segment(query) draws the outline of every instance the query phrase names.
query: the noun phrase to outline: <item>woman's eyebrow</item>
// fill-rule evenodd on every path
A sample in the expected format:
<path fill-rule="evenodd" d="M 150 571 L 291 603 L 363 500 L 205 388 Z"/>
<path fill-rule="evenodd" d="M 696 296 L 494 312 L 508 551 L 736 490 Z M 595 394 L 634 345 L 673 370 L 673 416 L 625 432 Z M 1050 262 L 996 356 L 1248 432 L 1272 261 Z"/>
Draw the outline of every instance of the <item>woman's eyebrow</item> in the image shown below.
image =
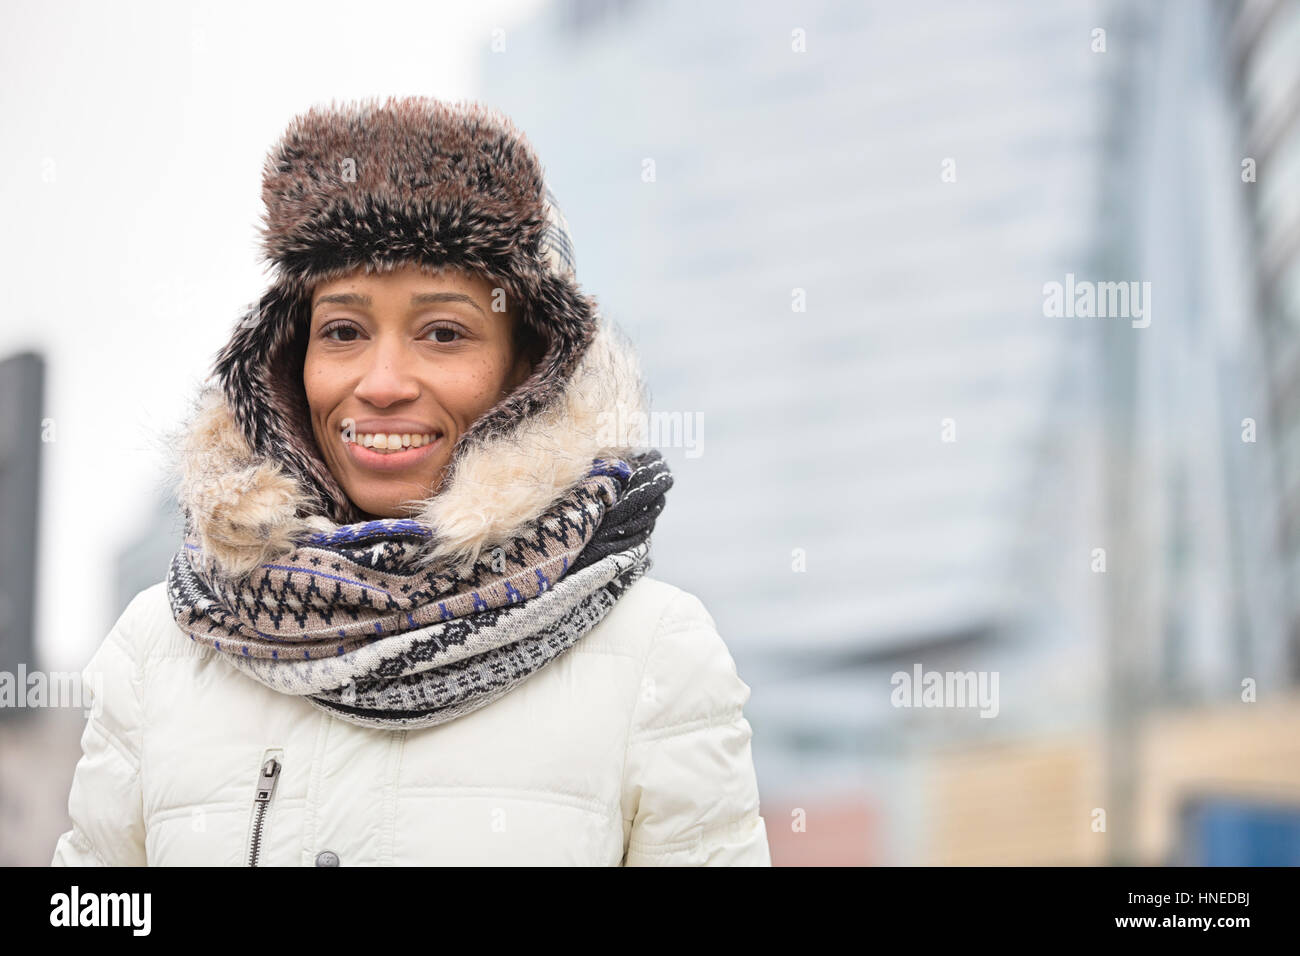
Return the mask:
<path fill-rule="evenodd" d="M 314 308 L 327 303 L 360 306 L 368 306 L 372 304 L 372 299 L 368 296 L 356 293 L 340 293 L 321 296 L 316 301 Z"/>
<path fill-rule="evenodd" d="M 412 294 L 411 305 L 426 305 L 453 302 L 464 303 L 473 307 L 486 317 L 481 307 L 470 297 L 462 293 L 447 292 L 425 293 Z"/>
<path fill-rule="evenodd" d="M 411 305 L 426 305 L 453 302 L 468 304 L 486 316 L 481 307 L 470 297 L 462 293 L 445 292 L 417 293 L 411 296 Z M 357 306 L 370 306 L 372 302 L 371 296 L 355 293 L 336 293 L 322 296 L 317 300 L 313 309 L 325 304 L 335 304 Z"/>

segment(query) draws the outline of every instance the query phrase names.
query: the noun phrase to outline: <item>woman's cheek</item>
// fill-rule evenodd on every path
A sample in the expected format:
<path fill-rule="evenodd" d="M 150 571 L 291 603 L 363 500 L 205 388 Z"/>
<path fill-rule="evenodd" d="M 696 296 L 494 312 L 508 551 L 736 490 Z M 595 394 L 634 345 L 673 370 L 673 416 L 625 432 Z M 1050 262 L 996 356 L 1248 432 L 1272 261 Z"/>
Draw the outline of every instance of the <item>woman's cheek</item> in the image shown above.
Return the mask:
<path fill-rule="evenodd" d="M 490 359 L 475 357 L 473 361 L 468 361 L 454 371 L 447 370 L 448 374 L 442 377 L 437 392 L 445 407 L 454 413 L 463 429 L 495 403 L 504 382 L 504 370 Z"/>

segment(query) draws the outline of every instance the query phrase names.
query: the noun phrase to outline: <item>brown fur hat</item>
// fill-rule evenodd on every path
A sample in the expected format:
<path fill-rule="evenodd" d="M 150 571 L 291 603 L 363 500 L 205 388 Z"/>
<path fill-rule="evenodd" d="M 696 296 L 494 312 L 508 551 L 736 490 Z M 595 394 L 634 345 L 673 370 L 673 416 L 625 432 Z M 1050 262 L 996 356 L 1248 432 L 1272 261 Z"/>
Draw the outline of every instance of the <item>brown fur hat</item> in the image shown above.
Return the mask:
<path fill-rule="evenodd" d="M 459 437 L 447 470 L 452 475 L 467 451 L 493 436 L 507 435 L 524 420 L 556 401 L 595 332 L 597 307 L 577 288 L 567 227 L 544 181 L 543 169 L 526 139 L 505 116 L 475 103 L 450 103 L 422 97 L 387 98 L 313 108 L 294 119 L 267 158 L 263 174 L 263 255 L 276 269 L 276 279 L 219 354 L 214 372 L 247 444 L 257 456 L 280 463 L 305 486 L 312 511 L 343 524 L 361 517 L 327 468 L 316 447 L 301 379 L 311 293 L 316 284 L 356 270 L 385 271 L 405 262 L 458 267 L 486 278 L 503 291 L 523 323 L 545 346 L 532 375 Z"/>

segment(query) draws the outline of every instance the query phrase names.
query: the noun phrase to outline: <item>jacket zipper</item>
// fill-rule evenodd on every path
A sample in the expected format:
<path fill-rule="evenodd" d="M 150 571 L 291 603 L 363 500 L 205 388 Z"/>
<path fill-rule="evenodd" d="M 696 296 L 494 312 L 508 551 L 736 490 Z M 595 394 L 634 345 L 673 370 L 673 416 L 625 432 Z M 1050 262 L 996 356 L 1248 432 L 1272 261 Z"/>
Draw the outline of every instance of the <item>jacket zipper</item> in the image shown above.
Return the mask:
<path fill-rule="evenodd" d="M 248 854 L 248 866 L 256 867 L 261 853 L 266 816 L 273 796 L 281 769 L 281 762 L 274 756 L 269 756 L 259 770 L 255 795 L 253 824 L 250 836 Z"/>

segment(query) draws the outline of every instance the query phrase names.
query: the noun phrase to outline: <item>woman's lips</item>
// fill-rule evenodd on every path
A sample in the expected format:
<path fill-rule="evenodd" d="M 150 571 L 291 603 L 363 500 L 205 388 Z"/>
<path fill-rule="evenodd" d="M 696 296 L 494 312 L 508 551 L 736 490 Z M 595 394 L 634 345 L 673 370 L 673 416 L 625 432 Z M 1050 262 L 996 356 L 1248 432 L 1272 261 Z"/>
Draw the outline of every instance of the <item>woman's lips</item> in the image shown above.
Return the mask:
<path fill-rule="evenodd" d="M 384 452 L 376 451 L 357 442 L 344 442 L 352 461 L 360 467 L 379 472 L 392 472 L 405 470 L 426 460 L 432 453 L 440 448 L 445 436 L 439 434 L 434 440 L 419 448 L 407 447 L 398 451 Z"/>

